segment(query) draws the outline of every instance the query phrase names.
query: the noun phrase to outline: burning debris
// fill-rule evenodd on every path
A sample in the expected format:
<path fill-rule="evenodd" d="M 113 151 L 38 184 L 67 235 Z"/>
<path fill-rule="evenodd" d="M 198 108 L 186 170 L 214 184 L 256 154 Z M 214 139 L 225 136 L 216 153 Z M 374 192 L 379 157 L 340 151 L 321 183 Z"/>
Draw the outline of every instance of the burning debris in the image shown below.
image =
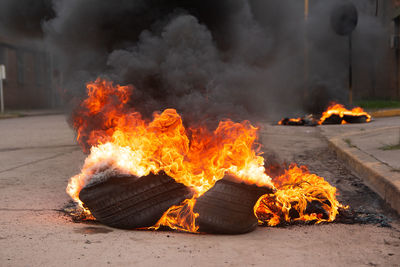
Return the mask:
<path fill-rule="evenodd" d="M 160 113 L 154 113 L 153 120 L 146 120 L 128 104 L 131 100 L 132 86 L 114 86 L 111 82 L 100 79 L 87 85 L 88 98 L 84 100 L 73 116 L 73 124 L 78 134 L 77 139 L 85 150 L 90 151 L 80 174 L 71 178 L 66 191 L 88 215 L 92 215 L 101 222 L 110 226 L 127 229 L 156 229 L 163 227 L 195 233 L 202 232 L 232 234 L 244 233 L 253 230 L 257 224 L 262 223 L 272 226 L 295 221 L 329 222 L 334 220 L 341 205 L 336 199 L 336 189 L 319 176 L 309 173 L 306 167 L 291 166 L 282 174 L 271 178 L 264 166 L 264 160 L 259 151 L 261 145 L 257 143 L 257 129 L 247 121 L 236 123 L 229 120 L 221 121 L 214 131 L 202 126 L 185 127 L 179 114 L 173 109 L 167 109 Z"/>
<path fill-rule="evenodd" d="M 302 118 L 286 118 L 282 119 L 282 120 L 278 122 L 278 125 L 290 125 L 292 126 L 305 125 L 305 120 Z"/>
<path fill-rule="evenodd" d="M 313 221 L 317 223 L 334 221 L 338 212 L 338 208 L 344 208 L 336 199 L 336 188 L 332 186 L 322 178 L 309 172 L 306 166 L 299 166 L 292 164 L 283 174 L 273 179 L 273 182 L 277 190 L 274 194 L 265 195 L 260 198 L 254 209 L 255 213 L 261 222 L 270 226 L 275 226 L 284 223 L 292 223 L 296 221 Z"/>
<path fill-rule="evenodd" d="M 371 121 L 371 116 L 360 107 L 356 107 L 350 110 L 345 108 L 342 104 L 332 103 L 323 113 L 320 119 L 316 120 L 312 115 L 308 115 L 302 118 L 285 118 L 278 122 L 278 125 L 293 126 L 311 126 L 333 124 L 361 123 L 366 123 Z"/>
<path fill-rule="evenodd" d="M 278 122 L 278 125 L 291 126 L 314 126 L 318 125 L 318 121 L 312 116 L 314 115 L 308 115 L 302 118 L 300 117 L 298 118 L 285 118 Z"/>

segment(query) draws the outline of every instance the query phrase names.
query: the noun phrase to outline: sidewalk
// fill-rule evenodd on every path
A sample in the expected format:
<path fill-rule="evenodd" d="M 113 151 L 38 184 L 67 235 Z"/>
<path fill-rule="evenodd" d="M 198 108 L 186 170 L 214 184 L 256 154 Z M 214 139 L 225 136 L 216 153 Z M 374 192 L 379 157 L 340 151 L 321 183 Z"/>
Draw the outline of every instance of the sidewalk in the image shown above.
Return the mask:
<path fill-rule="evenodd" d="M 371 110 L 369 113 L 373 116 L 371 117 L 378 118 L 385 117 L 400 116 L 400 108 L 387 108 L 389 109 L 385 109 Z"/>
<path fill-rule="evenodd" d="M 369 124 L 333 125 L 320 126 L 321 132 L 327 139 L 331 148 L 336 152 L 337 156 L 341 159 L 359 176 L 395 210 L 400 214 L 400 117 L 377 118 Z"/>

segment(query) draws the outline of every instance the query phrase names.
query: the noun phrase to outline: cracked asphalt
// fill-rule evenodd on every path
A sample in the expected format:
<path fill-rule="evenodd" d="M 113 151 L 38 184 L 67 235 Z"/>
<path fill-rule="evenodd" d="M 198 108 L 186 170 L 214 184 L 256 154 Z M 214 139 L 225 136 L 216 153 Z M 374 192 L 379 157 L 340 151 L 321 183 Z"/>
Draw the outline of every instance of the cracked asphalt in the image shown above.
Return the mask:
<path fill-rule="evenodd" d="M 364 223 L 345 224 L 340 222 L 322 225 L 299 225 L 275 228 L 260 227 L 252 233 L 236 236 L 199 235 L 171 232 L 128 231 L 109 228 L 97 223 L 74 223 L 72 219 L 59 211 L 69 200 L 65 190 L 68 179 L 79 172 L 85 157 L 75 142 L 73 132 L 68 126 L 63 115 L 51 115 L 0 120 L 0 266 L 129 266 L 133 265 L 146 266 L 162 265 L 167 266 L 351 266 L 400 266 L 400 218 L 392 212 L 381 199 L 364 185 L 362 180 L 343 166 L 330 151 L 318 128 L 304 127 L 285 127 L 265 125 L 260 132 L 266 152 L 275 155 L 283 161 L 309 165 L 311 171 L 325 178 L 339 189 L 339 199 L 354 210 L 369 215 Z M 376 218 L 384 218 L 392 227 L 383 227 Z"/>

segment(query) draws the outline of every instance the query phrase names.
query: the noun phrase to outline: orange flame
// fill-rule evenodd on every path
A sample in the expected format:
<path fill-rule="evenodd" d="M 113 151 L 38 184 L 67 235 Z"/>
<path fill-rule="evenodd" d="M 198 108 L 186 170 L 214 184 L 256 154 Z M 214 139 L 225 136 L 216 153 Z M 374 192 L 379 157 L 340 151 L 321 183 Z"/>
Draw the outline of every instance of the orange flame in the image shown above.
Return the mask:
<path fill-rule="evenodd" d="M 196 224 L 196 218 L 200 215 L 193 211 L 195 204 L 196 204 L 197 196 L 196 196 L 191 199 L 187 199 L 182 202 L 182 204 L 173 206 L 168 209 L 154 226 L 153 226 L 148 229 L 156 230 L 163 226 L 167 226 L 172 229 L 186 232 L 197 233 L 199 228 Z"/>
<path fill-rule="evenodd" d="M 180 116 L 174 108 L 154 113 L 152 120 L 143 119 L 140 113 L 129 106 L 134 87 L 115 85 L 110 82 L 99 78 L 94 82 L 87 84 L 88 98 L 82 102 L 80 108 L 73 116 L 74 127 L 77 131 L 77 141 L 85 148 L 90 147 L 90 153 L 86 159 L 80 174 L 71 178 L 67 187 L 67 192 L 83 209 L 83 204 L 79 198 L 79 193 L 86 184 L 105 173 L 118 173 L 144 177 L 151 173 L 156 174 L 163 171 L 178 182 L 192 188 L 196 193 L 194 197 L 168 209 L 152 229 L 158 229 L 161 225 L 182 231 L 197 232 L 196 218 L 200 215 L 193 212 L 196 199 L 210 189 L 219 180 L 229 173 L 240 182 L 279 189 L 274 195 L 262 197 L 255 208 L 255 213 L 261 222 L 269 216 L 268 225 L 275 225 L 279 223 L 282 216 L 287 220 L 292 206 L 299 211 L 298 220 L 315 220 L 319 215 L 308 214 L 305 210 L 307 206 L 307 201 L 320 201 L 329 214 L 329 220 L 333 220 L 337 213 L 338 202 L 335 197 L 335 189 L 320 177 L 308 173 L 304 168 L 293 167 L 273 183 L 264 168 L 264 160 L 260 152 L 260 145 L 256 142 L 258 128 L 253 126 L 247 121 L 236 123 L 229 120 L 221 121 L 215 130 L 211 131 L 206 127 L 185 127 Z M 291 204 L 297 200 L 297 204 Z"/>
<path fill-rule="evenodd" d="M 346 115 L 357 116 L 366 116 L 366 122 L 370 122 L 371 120 L 371 116 L 360 107 L 356 107 L 350 110 L 346 109 L 342 104 L 335 103 L 333 102 L 322 115 L 321 120 L 320 118 L 319 124 L 321 124 L 328 118 L 333 115 L 337 115 L 341 118 L 342 118 Z M 342 124 L 346 124 L 346 122 L 342 120 Z"/>
<path fill-rule="evenodd" d="M 81 173 L 71 178 L 67 188 L 68 194 L 83 207 L 79 197 L 79 192 L 90 180 L 94 175 L 107 169 L 142 177 L 152 173 L 156 174 L 163 171 L 178 182 L 194 189 L 198 197 L 208 190 L 228 173 L 234 175 L 240 181 L 261 186 L 273 187 L 270 177 L 265 174 L 264 161 L 259 152 L 259 146 L 256 142 L 258 129 L 246 121 L 237 124 L 229 120 L 221 121 L 215 131 L 211 132 L 205 127 L 190 128 L 186 129 L 183 125 L 181 118 L 175 109 L 167 109 L 161 113 L 154 113 L 152 122 L 142 119 L 140 114 L 127 106 L 128 101 L 133 88 L 129 86 L 115 86 L 110 82 L 98 78 L 96 81 L 87 85 L 89 97 L 81 104 L 82 110 L 75 115 L 74 125 L 78 133 L 78 141 L 83 145 L 87 144 L 91 146 L 89 155 L 86 160 Z M 96 122 L 95 127 L 88 122 Z"/>
<path fill-rule="evenodd" d="M 277 190 L 274 194 L 266 195 L 260 198 L 254 208 L 255 213 L 261 223 L 264 223 L 270 226 L 275 226 L 284 222 L 303 221 L 329 222 L 333 221 L 338 213 L 338 207 L 345 208 L 336 200 L 336 188 L 332 186 L 327 182 L 323 178 L 309 172 L 306 166 L 299 167 L 293 163 L 285 173 L 273 180 Z"/>

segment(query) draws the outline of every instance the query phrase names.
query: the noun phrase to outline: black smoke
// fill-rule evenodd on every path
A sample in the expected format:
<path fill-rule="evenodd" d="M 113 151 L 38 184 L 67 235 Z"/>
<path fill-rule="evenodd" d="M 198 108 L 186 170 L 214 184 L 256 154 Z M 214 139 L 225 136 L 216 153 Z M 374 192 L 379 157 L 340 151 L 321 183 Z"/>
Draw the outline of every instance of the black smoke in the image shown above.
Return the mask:
<path fill-rule="evenodd" d="M 0 30 L 6 35 L 12 35 L 12 37 L 25 38 L 43 38 L 42 23 L 55 17 L 55 13 L 52 7 L 52 0 L 20 0 L 12 1 L 0 0 Z"/>
<path fill-rule="evenodd" d="M 303 13 L 303 1 L 295 0 L 144 0 L 121 0 L 117 1 L 85 0 L 22 1 L 0 0 L 6 16 L 1 21 L 9 33 L 13 33 L 17 36 L 43 36 L 45 43 L 56 57 L 63 76 L 63 85 L 70 99 L 79 99 L 84 96 L 86 82 L 102 76 L 123 84 L 132 84 L 136 87 L 131 104 L 148 117 L 153 111 L 176 107 L 186 120 L 195 121 L 214 120 L 226 117 L 237 119 L 260 119 L 322 109 L 330 100 L 347 101 L 347 42 L 345 38 L 334 33 L 330 26 L 330 13 L 335 1 L 322 0 L 311 6 L 309 20 L 305 21 Z M 379 37 L 381 33 L 378 22 L 371 15 L 362 13 L 354 37 L 364 53 L 369 53 L 373 48 L 371 44 L 363 41 Z M 15 2 L 36 3 L 35 8 L 27 9 L 17 6 Z M 25 12 L 21 21 L 15 20 L 21 12 Z"/>

